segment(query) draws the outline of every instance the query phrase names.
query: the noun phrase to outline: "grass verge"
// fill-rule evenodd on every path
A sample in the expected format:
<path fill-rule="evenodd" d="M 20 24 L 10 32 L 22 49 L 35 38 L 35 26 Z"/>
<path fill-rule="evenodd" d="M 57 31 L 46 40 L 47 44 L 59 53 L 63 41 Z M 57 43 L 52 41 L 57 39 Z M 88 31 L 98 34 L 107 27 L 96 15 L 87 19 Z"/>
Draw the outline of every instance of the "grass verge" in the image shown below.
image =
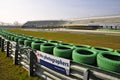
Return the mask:
<path fill-rule="evenodd" d="M 116 30 L 108 29 L 98 29 L 98 31 L 102 31 L 111 32 L 120 32 L 120 30 Z"/>
<path fill-rule="evenodd" d="M 85 44 L 93 46 L 100 46 L 107 47 L 115 49 L 120 49 L 120 37 L 118 36 L 105 35 L 97 34 L 81 34 L 77 33 L 76 35 L 76 33 L 64 32 L 50 32 L 38 31 L 40 32 L 36 31 L 31 31 L 19 29 L 8 29 L 9 31 L 17 33 L 20 33 L 36 37 L 44 38 L 48 40 L 58 40 L 70 43 L 79 44 Z"/>
<path fill-rule="evenodd" d="M 40 80 L 36 77 L 30 77 L 28 76 L 28 72 L 19 65 L 15 66 L 13 63 L 13 62 L 12 58 L 8 57 L 10 58 L 6 58 L 5 53 L 0 52 L 0 80 Z"/>

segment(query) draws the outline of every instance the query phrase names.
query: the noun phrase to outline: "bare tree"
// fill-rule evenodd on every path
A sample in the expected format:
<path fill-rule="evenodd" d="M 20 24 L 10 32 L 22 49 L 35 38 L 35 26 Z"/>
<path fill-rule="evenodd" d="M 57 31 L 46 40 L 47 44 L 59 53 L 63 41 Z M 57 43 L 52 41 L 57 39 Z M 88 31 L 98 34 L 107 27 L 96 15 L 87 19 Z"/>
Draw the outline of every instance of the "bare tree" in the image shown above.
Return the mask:
<path fill-rule="evenodd" d="M 13 23 L 15 26 L 19 26 L 21 24 L 17 21 L 16 21 Z"/>

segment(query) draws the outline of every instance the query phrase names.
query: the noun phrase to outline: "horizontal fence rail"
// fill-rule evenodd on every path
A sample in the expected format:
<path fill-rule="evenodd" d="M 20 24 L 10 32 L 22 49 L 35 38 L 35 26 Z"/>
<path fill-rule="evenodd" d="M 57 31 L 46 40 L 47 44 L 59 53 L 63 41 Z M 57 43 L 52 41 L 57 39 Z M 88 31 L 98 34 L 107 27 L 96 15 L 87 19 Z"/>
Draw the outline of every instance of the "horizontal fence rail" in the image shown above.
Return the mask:
<path fill-rule="evenodd" d="M 25 68 L 28 72 L 29 76 L 37 76 L 46 80 L 120 80 L 120 74 L 108 71 L 103 70 L 96 67 L 84 64 L 78 63 L 68 60 L 67 60 L 69 64 L 66 63 L 62 64 L 62 62 L 59 62 L 63 65 L 66 66 L 66 65 L 68 66 L 66 70 L 66 73 L 62 73 L 65 72 L 62 70 L 60 70 L 64 72 L 62 72 L 57 71 L 50 67 L 50 65 L 53 66 L 52 64 L 48 64 L 48 62 L 43 61 L 45 60 L 40 60 L 37 53 L 37 50 L 35 50 L 29 47 L 26 47 L 15 42 L 11 41 L 8 40 L 1 36 L 0 39 L 0 44 L 1 50 L 2 52 L 6 52 L 6 57 L 12 57 L 15 65 L 22 65 L 24 69 Z M 58 59 L 62 60 L 62 58 L 57 58 L 56 56 L 55 59 L 52 59 L 50 58 L 55 56 L 51 55 L 49 55 L 47 54 L 39 51 L 40 55 L 39 53 L 40 56 L 44 56 L 44 59 L 45 58 L 52 61 L 54 60 L 55 61 L 56 59 L 56 63 L 57 65 L 57 60 L 59 61 Z M 60 68 L 59 67 L 59 66 L 54 67 L 57 69 L 62 69 Z M 47 57 L 45 56 L 47 55 Z"/>

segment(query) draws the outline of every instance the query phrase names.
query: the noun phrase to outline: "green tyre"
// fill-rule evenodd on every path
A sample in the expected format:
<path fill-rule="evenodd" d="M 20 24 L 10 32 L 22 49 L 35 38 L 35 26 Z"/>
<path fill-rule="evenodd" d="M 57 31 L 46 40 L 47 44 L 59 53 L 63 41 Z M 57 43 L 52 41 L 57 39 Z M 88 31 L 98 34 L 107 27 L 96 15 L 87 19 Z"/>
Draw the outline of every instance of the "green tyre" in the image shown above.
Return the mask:
<path fill-rule="evenodd" d="M 10 39 L 12 41 L 14 41 L 14 37 L 16 36 L 11 36 Z"/>
<path fill-rule="evenodd" d="M 51 43 L 57 45 L 61 43 L 62 41 L 50 40 L 48 40 L 48 43 Z"/>
<path fill-rule="evenodd" d="M 24 41 L 28 39 L 25 38 L 20 38 L 18 41 L 19 44 L 24 45 Z"/>
<path fill-rule="evenodd" d="M 11 36 L 13 35 L 9 35 L 8 38 L 8 40 L 11 40 Z"/>
<path fill-rule="evenodd" d="M 27 48 L 27 46 L 31 47 L 31 42 L 32 44 L 33 40 L 24 40 L 24 44 Z"/>
<path fill-rule="evenodd" d="M 116 53 L 120 55 L 120 48 L 119 50 L 115 50 Z"/>
<path fill-rule="evenodd" d="M 40 50 L 40 45 L 46 42 L 42 41 L 33 41 L 31 44 L 32 49 Z"/>
<path fill-rule="evenodd" d="M 53 54 L 53 50 L 56 45 L 51 43 L 43 43 L 42 45 L 41 43 L 40 49 L 41 51 L 49 54 Z"/>
<path fill-rule="evenodd" d="M 19 37 L 14 37 L 14 41 L 17 42 L 18 42 L 19 39 L 23 37 L 21 37 L 17 36 Z"/>
<path fill-rule="evenodd" d="M 114 54 L 110 52 L 101 52 L 101 53 L 97 55 L 97 62 L 98 66 L 102 69 L 111 71 L 120 73 L 120 68 L 119 70 L 120 66 L 120 55 Z"/>
<path fill-rule="evenodd" d="M 31 39 L 35 41 L 42 40 L 43 40 L 43 38 L 39 38 L 35 37 Z"/>
<path fill-rule="evenodd" d="M 84 48 L 79 49 L 81 48 L 73 50 L 72 57 L 73 61 L 80 63 L 90 64 L 93 65 L 91 64 L 96 64 L 96 62 L 97 52 L 90 49 Z"/>
<path fill-rule="evenodd" d="M 72 59 L 72 54 L 73 48 L 66 46 L 56 46 L 53 51 L 54 56 L 60 57 L 68 59 Z"/>
<path fill-rule="evenodd" d="M 74 48 L 77 49 L 82 48 L 86 48 L 90 49 L 92 47 L 88 45 L 84 45 L 80 44 L 81 45 L 75 45 Z"/>
<path fill-rule="evenodd" d="M 103 52 L 113 52 L 114 50 L 110 48 L 105 47 L 101 47 L 97 46 L 96 47 L 92 47 L 91 49 L 98 52 L 98 53 Z"/>
<path fill-rule="evenodd" d="M 64 46 L 74 48 L 74 45 L 69 43 L 59 43 L 60 46 Z"/>

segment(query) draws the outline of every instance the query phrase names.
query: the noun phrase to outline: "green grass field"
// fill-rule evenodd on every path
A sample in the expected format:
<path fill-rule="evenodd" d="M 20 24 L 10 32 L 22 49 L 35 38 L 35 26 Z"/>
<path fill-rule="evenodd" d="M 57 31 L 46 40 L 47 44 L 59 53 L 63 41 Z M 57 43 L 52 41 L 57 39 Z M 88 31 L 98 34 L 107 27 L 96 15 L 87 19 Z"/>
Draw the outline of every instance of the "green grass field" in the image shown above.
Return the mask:
<path fill-rule="evenodd" d="M 22 66 L 18 65 L 16 67 L 13 63 L 13 62 L 12 58 L 8 57 L 10 58 L 6 58 L 5 53 L 0 52 L 0 80 L 40 80 L 36 77 L 30 77 L 29 78 L 28 73 L 24 68 L 23 70 Z"/>
<path fill-rule="evenodd" d="M 120 30 L 116 30 L 108 29 L 98 29 L 98 31 L 102 31 L 111 32 L 120 32 Z"/>
<path fill-rule="evenodd" d="M 31 31 L 19 29 L 8 29 L 9 31 L 17 33 L 20 33 L 36 37 L 48 39 L 46 40 L 58 40 L 70 43 L 79 44 L 84 44 L 94 46 L 100 46 L 107 47 L 115 49 L 120 49 L 120 37 L 118 36 L 103 35 L 99 34 L 81 34 L 77 33 L 63 32 L 52 32 L 38 31 L 40 32 L 36 31 Z"/>

